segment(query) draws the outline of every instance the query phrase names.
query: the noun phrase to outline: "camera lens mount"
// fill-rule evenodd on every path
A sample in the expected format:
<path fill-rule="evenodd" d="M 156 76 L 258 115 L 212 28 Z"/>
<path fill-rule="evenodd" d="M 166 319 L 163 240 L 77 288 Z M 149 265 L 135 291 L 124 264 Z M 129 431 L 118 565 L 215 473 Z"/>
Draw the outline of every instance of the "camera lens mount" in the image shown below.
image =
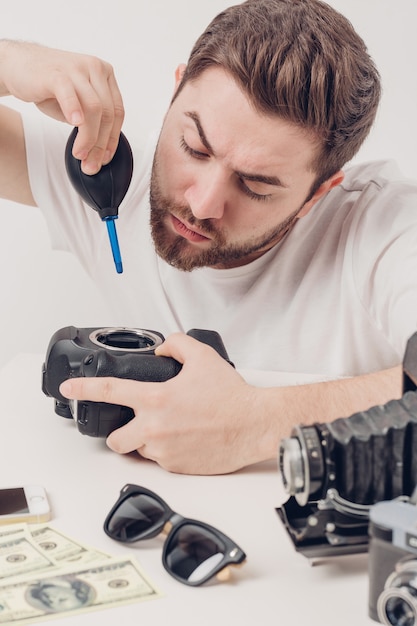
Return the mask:
<path fill-rule="evenodd" d="M 153 349 L 162 344 L 162 339 L 160 335 L 151 331 L 134 328 L 120 327 L 109 327 L 97 329 L 90 333 L 89 338 L 91 342 L 100 347 L 104 347 L 109 350 L 132 352 L 143 352 Z"/>

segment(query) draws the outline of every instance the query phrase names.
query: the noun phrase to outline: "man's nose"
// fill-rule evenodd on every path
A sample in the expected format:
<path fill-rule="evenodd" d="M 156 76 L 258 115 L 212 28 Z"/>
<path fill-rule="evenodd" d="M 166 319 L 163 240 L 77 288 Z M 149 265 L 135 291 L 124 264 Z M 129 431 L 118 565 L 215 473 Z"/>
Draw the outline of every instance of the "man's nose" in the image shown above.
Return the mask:
<path fill-rule="evenodd" d="M 227 182 L 219 172 L 217 175 L 199 175 L 187 189 L 185 193 L 185 198 L 194 216 L 199 219 L 221 219 L 225 213 L 227 190 Z"/>

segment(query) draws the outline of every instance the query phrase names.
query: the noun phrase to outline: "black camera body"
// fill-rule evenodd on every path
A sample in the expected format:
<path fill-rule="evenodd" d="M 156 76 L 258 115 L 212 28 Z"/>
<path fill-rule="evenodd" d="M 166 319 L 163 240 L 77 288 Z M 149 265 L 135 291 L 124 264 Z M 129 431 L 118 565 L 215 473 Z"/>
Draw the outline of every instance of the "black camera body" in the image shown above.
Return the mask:
<path fill-rule="evenodd" d="M 389 625 L 412 624 L 417 623 L 417 507 L 409 501 L 394 500 L 380 502 L 371 507 L 369 527 L 369 616 L 376 621 Z"/>
<path fill-rule="evenodd" d="M 408 341 L 403 364 L 403 398 L 328 423 L 294 427 L 291 437 L 280 441 L 279 462 L 284 488 L 291 496 L 277 511 L 291 538 L 297 551 L 310 558 L 316 558 L 367 551 L 369 542 L 368 531 L 370 507 L 378 502 L 412 494 L 417 482 L 417 332 Z"/>
<path fill-rule="evenodd" d="M 73 326 L 67 326 L 56 331 L 50 340 L 42 370 L 42 390 L 46 395 L 55 398 L 55 412 L 62 417 L 73 418 L 82 434 L 98 437 L 106 437 L 114 430 L 124 425 L 134 417 L 134 411 L 129 407 L 119 405 L 87 401 L 71 401 L 62 396 L 59 390 L 61 383 L 68 378 L 85 377 L 114 377 L 151 382 L 162 382 L 174 377 L 180 372 L 182 365 L 173 358 L 155 355 L 155 349 L 164 342 L 164 336 L 157 331 L 134 328 L 115 327 L 99 328 L 77 328 Z M 222 340 L 217 331 L 194 329 L 186 333 L 196 339 L 213 347 L 224 359 L 230 362 Z"/>

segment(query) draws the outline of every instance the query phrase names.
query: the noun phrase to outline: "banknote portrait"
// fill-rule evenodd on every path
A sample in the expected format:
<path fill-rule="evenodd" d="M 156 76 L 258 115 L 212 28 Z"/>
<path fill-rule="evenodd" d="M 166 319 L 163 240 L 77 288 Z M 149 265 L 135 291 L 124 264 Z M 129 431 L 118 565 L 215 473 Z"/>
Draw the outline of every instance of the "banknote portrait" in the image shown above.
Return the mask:
<path fill-rule="evenodd" d="M 93 588 L 83 581 L 71 575 L 54 578 L 43 579 L 29 586 L 26 592 L 25 597 L 26 601 L 35 608 L 40 608 L 50 613 L 69 611 L 87 606 L 93 602 L 95 598 L 95 592 Z"/>

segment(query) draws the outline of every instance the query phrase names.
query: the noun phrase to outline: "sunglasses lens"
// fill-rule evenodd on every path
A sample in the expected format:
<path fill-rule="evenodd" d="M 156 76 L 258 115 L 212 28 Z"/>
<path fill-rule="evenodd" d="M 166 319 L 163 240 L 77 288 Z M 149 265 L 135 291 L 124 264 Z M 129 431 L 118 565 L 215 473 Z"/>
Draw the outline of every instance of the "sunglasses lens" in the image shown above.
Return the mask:
<path fill-rule="evenodd" d="M 225 556 L 226 548 L 224 544 L 214 533 L 209 530 L 194 524 L 187 523 L 171 534 L 166 548 L 165 557 L 166 564 L 169 570 L 180 579 L 187 582 L 196 584 L 208 579 Z"/>
<path fill-rule="evenodd" d="M 158 526 L 164 516 L 164 509 L 158 501 L 147 495 L 140 494 L 130 496 L 121 503 L 111 517 L 107 524 L 107 529 L 113 538 L 120 541 L 133 541 L 138 539 L 147 532 L 154 526 Z"/>

